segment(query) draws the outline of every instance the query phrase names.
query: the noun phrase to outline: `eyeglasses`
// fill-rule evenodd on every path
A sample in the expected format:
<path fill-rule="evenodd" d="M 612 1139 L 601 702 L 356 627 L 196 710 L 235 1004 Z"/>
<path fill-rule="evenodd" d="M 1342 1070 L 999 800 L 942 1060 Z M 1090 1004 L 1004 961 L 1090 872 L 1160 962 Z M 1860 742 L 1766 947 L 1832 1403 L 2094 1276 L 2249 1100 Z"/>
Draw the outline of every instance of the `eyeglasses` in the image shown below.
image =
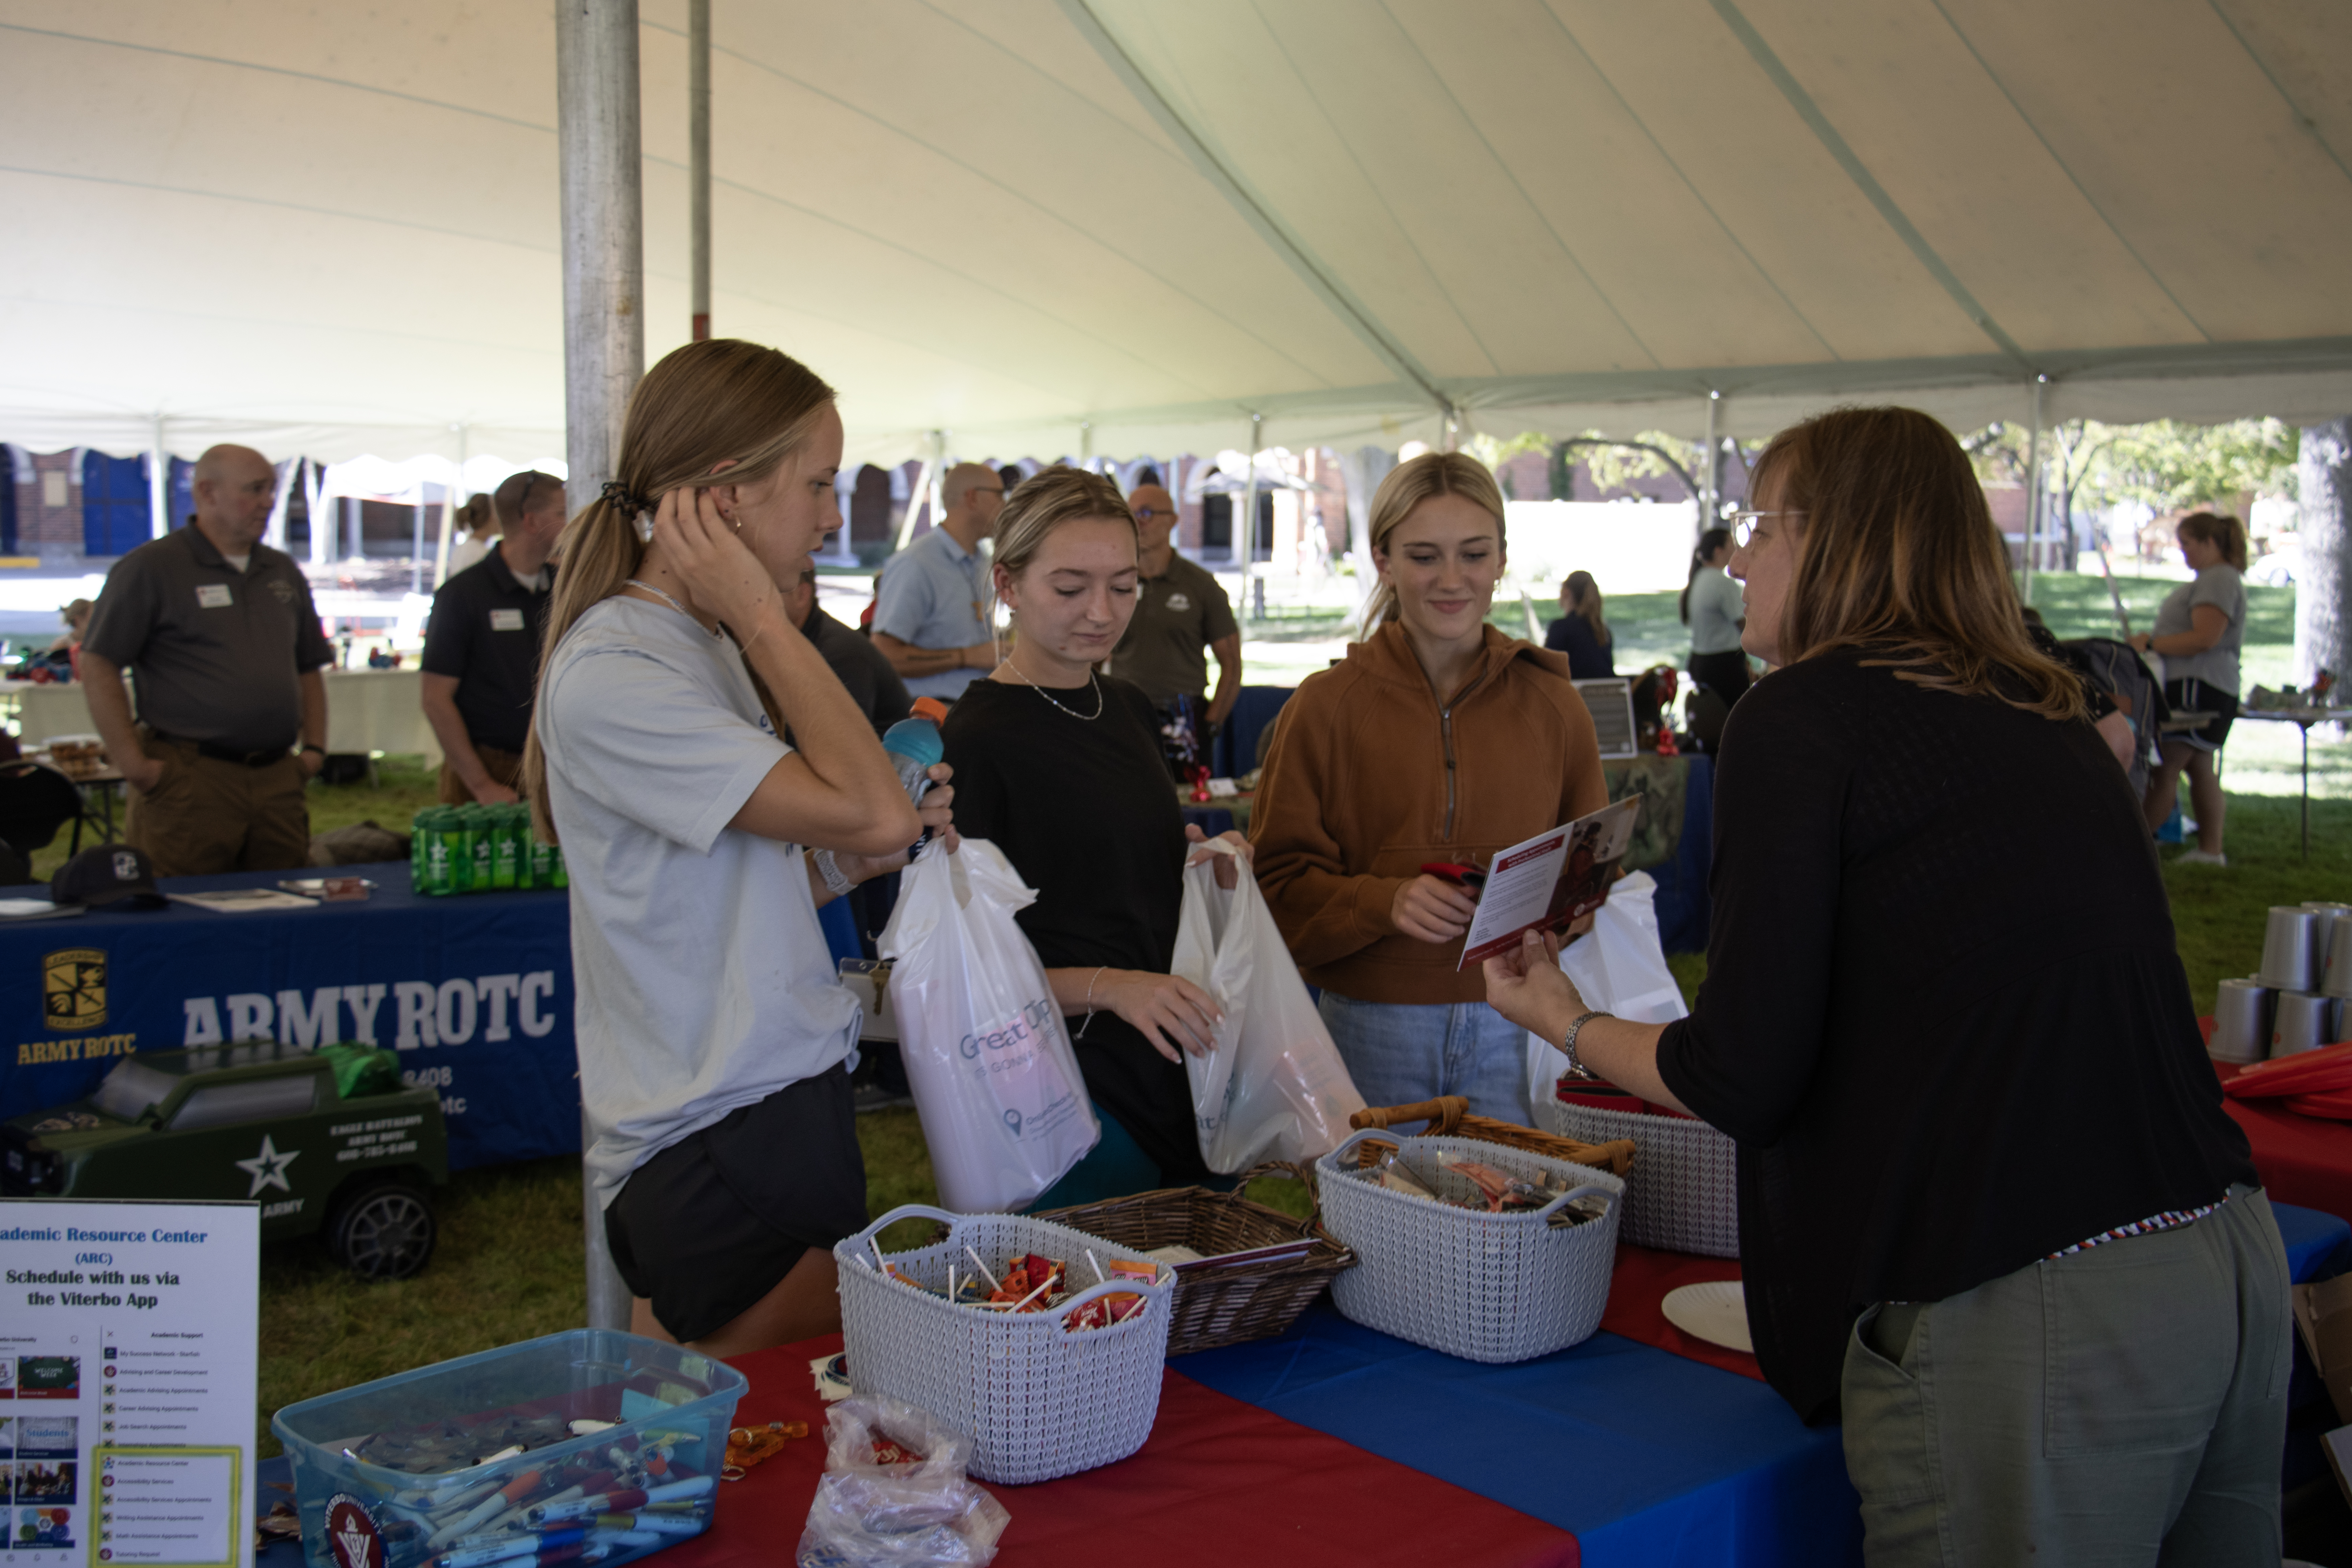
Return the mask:
<path fill-rule="evenodd" d="M 1754 542 L 1759 524 L 1764 518 L 1806 515 L 1801 510 L 1779 510 L 1773 511 L 1742 510 L 1731 514 L 1730 527 L 1734 542 L 1739 548 L 1746 549 Z"/>
<path fill-rule="evenodd" d="M 1132 514 L 1139 523 L 1149 523 L 1158 516 L 1178 517 L 1179 513 L 1171 510 L 1161 510 L 1146 507 L 1133 509 Z"/>

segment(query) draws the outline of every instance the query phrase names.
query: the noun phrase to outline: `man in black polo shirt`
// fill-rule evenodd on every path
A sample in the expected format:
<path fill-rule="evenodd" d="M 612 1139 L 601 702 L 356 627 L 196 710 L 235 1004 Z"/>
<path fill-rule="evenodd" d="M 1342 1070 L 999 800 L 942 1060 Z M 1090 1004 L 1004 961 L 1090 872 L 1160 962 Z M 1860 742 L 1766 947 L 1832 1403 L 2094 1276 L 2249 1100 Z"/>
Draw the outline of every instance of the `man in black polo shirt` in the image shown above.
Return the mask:
<path fill-rule="evenodd" d="M 898 671 L 868 637 L 817 607 L 816 573 L 813 564 L 805 564 L 784 596 L 783 612 L 824 659 L 879 734 L 911 712 L 913 700 Z"/>
<path fill-rule="evenodd" d="M 422 661 L 422 708 L 444 750 L 438 799 L 448 804 L 511 802 L 530 728 L 541 640 L 554 570 L 548 560 L 566 522 L 564 485 L 553 477 L 532 470 L 510 476 L 499 485 L 493 500 L 502 534 L 482 560 L 448 578 L 436 593 Z"/>
<path fill-rule="evenodd" d="M 328 728 L 323 668 L 333 660 L 305 578 L 291 558 L 261 543 L 277 487 L 275 468 L 261 455 L 243 447 L 216 446 L 199 458 L 193 479 L 196 512 L 188 525 L 132 550 L 110 570 L 82 643 L 81 666 L 89 706 L 107 752 L 131 787 L 124 839 L 147 853 L 159 877 L 307 866 L 310 834 L 304 784 L 324 763 Z M 137 722 L 121 676 L 126 668 L 136 672 Z"/>

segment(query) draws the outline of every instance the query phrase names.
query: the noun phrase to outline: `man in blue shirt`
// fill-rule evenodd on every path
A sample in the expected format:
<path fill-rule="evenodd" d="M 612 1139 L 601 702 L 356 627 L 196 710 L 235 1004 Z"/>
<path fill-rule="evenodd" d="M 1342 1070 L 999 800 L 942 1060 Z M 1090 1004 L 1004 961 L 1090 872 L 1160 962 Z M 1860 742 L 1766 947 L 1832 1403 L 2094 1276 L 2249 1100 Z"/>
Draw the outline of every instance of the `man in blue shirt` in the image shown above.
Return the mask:
<path fill-rule="evenodd" d="M 881 571 L 872 626 L 873 645 L 890 661 L 911 694 L 953 700 L 970 682 L 995 666 L 999 658 L 989 621 L 993 597 L 988 565 L 977 547 L 992 532 L 1003 503 L 1003 485 L 995 471 L 975 462 L 950 468 L 942 485 L 943 515 L 940 523 L 889 559 Z"/>

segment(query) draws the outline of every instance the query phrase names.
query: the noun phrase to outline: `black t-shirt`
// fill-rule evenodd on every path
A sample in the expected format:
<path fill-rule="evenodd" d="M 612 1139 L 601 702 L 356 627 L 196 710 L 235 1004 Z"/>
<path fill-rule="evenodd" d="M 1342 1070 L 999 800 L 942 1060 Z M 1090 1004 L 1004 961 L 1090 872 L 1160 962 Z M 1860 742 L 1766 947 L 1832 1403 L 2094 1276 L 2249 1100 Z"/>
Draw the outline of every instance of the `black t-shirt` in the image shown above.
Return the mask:
<path fill-rule="evenodd" d="M 1182 815 L 1160 752 L 1156 714 L 1141 690 L 1123 680 L 1100 677 L 1101 717 L 1089 722 L 1071 715 L 1094 713 L 1096 692 L 1087 687 L 1047 689 L 1065 713 L 1030 687 L 982 679 L 968 686 L 942 727 L 946 761 L 954 768 L 954 818 L 960 833 L 994 843 L 1038 896 L 1016 919 L 1046 968 L 1117 968 L 1167 973 L 1172 958 L 1181 898 L 1185 839 Z M 1098 1011 L 1076 1048 L 1091 1096 L 1121 1121 L 1169 1179 L 1191 1181 L 1203 1176 L 1184 1069 L 1159 1056 L 1136 1030 L 1111 1013 Z"/>
<path fill-rule="evenodd" d="M 508 568 L 501 549 L 492 549 L 480 562 L 447 578 L 435 595 L 421 664 L 425 672 L 457 679 L 455 704 L 472 742 L 519 754 L 525 747 L 530 722 L 537 670 L 550 592 L 524 587 Z M 546 580 L 551 583 L 554 568 L 549 565 Z"/>
<path fill-rule="evenodd" d="M 1847 649 L 1801 660 L 1762 679 L 1731 711 L 1717 763 L 1708 973 L 1690 1017 L 1666 1026 L 1657 1054 L 1661 1076 L 1684 1104 L 1738 1141 L 1739 1218 L 1748 1317 L 1765 1374 L 1809 1422 L 1835 1416 L 1845 1340 L 1856 1312 L 1876 1300 L 1936 1301 L 1975 1288 L 2111 1228 L 2220 1200 L 2232 1183 L 2255 1181 L 2245 1137 L 2227 1115 L 2197 1024 L 2147 828 L 2120 767 L 2087 722 L 2055 722 L 1991 699 L 1927 690 Z"/>
<path fill-rule="evenodd" d="M 900 677 L 866 636 L 836 620 L 820 608 L 814 608 L 801 629 L 813 647 L 820 653 L 866 716 L 878 734 L 911 712 L 912 700 Z"/>

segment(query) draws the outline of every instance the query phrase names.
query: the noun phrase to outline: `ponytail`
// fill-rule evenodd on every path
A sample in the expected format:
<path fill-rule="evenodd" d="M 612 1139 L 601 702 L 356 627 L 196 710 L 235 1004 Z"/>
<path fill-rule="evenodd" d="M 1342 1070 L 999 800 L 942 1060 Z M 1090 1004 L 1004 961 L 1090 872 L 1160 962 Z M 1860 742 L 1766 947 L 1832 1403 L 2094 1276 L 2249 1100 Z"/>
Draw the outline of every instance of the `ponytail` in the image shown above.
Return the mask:
<path fill-rule="evenodd" d="M 2247 535 L 2242 522 L 2234 515 L 2199 511 L 2183 518 L 2177 526 L 2177 533 L 2216 546 L 2225 563 L 2242 573 L 2248 568 Z"/>
<path fill-rule="evenodd" d="M 663 358 L 640 382 L 630 398 L 613 479 L 568 522 L 556 546 L 560 564 L 542 636 L 531 722 L 521 765 L 521 792 L 530 803 L 534 830 L 547 844 L 559 842 L 548 801 L 546 759 L 540 737 L 547 660 L 583 614 L 620 591 L 640 569 L 646 551 L 636 522 L 667 492 L 701 481 L 720 463 L 732 461 L 726 482 L 749 484 L 775 472 L 811 436 L 835 393 L 808 368 L 777 350 L 740 340 L 707 340 L 680 347 Z M 761 691 L 773 722 L 774 703 Z"/>
<path fill-rule="evenodd" d="M 1692 556 L 1685 585 L 1679 596 L 1678 606 L 1680 621 L 1688 626 L 1690 619 L 1689 601 L 1691 587 L 1707 566 L 1708 560 L 1733 538 L 1728 529 L 1717 527 L 1708 529 L 1702 533 Z"/>
<path fill-rule="evenodd" d="M 1564 595 L 1570 611 L 1584 619 L 1599 647 L 1608 647 L 1612 645 L 1612 635 L 1603 616 L 1603 600 L 1595 580 L 1588 572 L 1580 570 L 1571 573 L 1563 584 Z"/>

